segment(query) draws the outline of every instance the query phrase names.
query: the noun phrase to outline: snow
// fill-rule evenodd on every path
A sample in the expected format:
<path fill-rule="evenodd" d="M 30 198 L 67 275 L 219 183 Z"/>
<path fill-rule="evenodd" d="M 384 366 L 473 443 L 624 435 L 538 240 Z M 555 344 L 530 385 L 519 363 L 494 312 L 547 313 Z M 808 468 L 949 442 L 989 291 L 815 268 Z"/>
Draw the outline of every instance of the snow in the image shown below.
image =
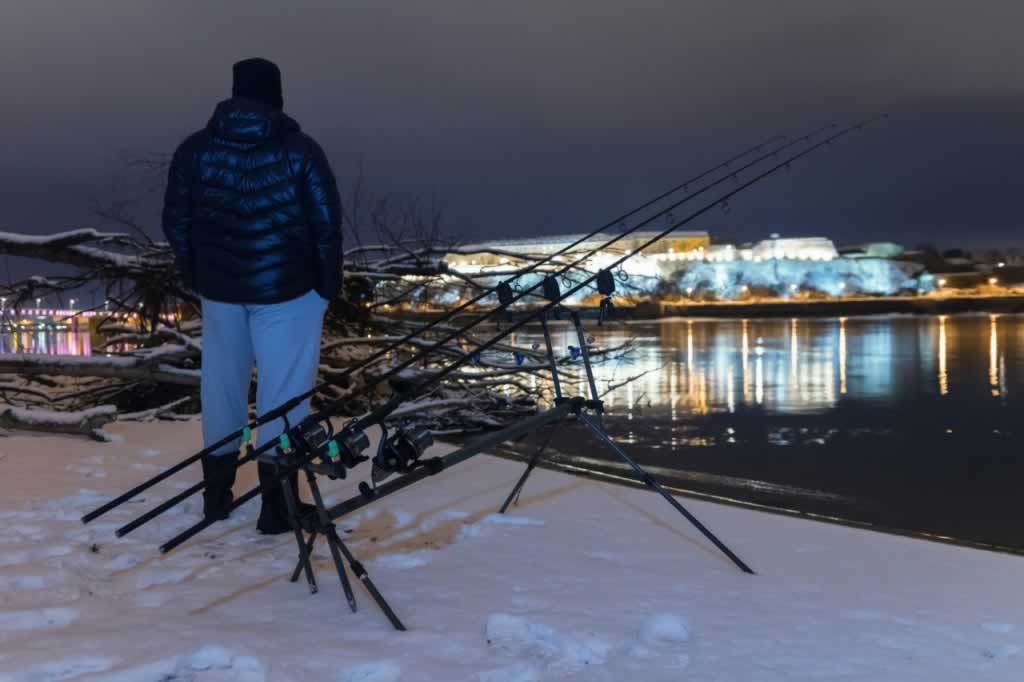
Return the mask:
<path fill-rule="evenodd" d="M 80 411 L 63 412 L 43 409 L 29 409 L 6 405 L 0 405 L 0 417 L 8 415 L 17 423 L 28 425 L 51 425 L 76 426 L 97 418 L 105 418 L 114 419 L 117 415 L 117 408 L 112 405 L 103 405 Z"/>
<path fill-rule="evenodd" d="M 835 296 L 846 294 L 892 295 L 908 290 L 925 292 L 929 288 L 915 278 L 923 271 L 920 265 L 878 258 L 864 258 L 858 259 L 839 258 L 826 261 L 813 261 L 786 259 L 760 261 L 734 261 L 722 263 L 692 263 L 674 278 L 679 290 L 712 291 L 719 299 L 734 299 L 739 297 L 747 286 L 751 289 L 769 290 L 776 295 L 789 295 L 795 290 L 812 290 Z"/>
<path fill-rule="evenodd" d="M 0 232 L 0 242 L 9 244 L 28 245 L 45 245 L 55 243 L 69 243 L 87 241 L 97 241 L 107 239 L 113 239 L 125 236 L 120 233 L 101 232 L 92 228 L 83 228 L 45 235 L 32 235 L 8 232 Z"/>
<path fill-rule="evenodd" d="M 318 680 L 349 682 L 616 680 L 777 681 L 781 680 L 1020 681 L 1024 668 L 1024 595 L 1020 589 L 1023 559 L 686 499 L 681 501 L 759 573 L 745 576 L 655 494 L 538 469 L 530 478 L 518 505 L 505 517 L 494 513 L 523 470 L 521 464 L 482 455 L 341 520 L 338 531 L 410 630 L 397 634 L 355 580 L 359 612 L 349 612 L 324 544 L 313 550 L 321 592 L 310 596 L 304 582 L 288 583 L 295 559 L 293 537 L 262 537 L 253 528 L 259 505 L 252 504 L 166 557 L 157 553 L 158 544 L 198 520 L 202 505 L 198 497 L 119 540 L 113 530 L 200 476 L 195 466 L 86 527 L 77 517 L 152 473 L 135 465 L 168 466 L 200 444 L 198 422 L 115 423 L 108 428 L 124 442 L 100 443 L 72 437 L 16 435 L 0 440 L 0 682 L 75 680 L 108 682 Z M 353 494 L 356 479 L 323 483 L 324 494 L 340 502 Z M 254 484 L 255 470 L 242 470 L 236 493 Z"/>

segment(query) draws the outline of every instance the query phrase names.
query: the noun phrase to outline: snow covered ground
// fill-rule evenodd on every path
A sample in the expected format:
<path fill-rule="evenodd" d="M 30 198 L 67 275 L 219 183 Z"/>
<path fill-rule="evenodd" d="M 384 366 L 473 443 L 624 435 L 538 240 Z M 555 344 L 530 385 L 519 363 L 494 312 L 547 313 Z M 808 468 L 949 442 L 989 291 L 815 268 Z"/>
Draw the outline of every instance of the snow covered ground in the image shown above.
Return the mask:
<path fill-rule="evenodd" d="M 307 680 L 350 682 L 593 680 L 1024 680 L 1024 560 L 694 501 L 683 501 L 760 574 L 743 575 L 656 495 L 541 471 L 530 479 L 520 505 L 506 519 L 492 515 L 522 470 L 516 463 L 481 456 L 368 508 L 339 525 L 410 631 L 396 634 L 357 584 L 361 610 L 350 614 L 323 547 L 317 549 L 321 593 L 311 597 L 304 584 L 287 582 L 296 554 L 290 537 L 264 538 L 253 530 L 256 502 L 167 557 L 158 555 L 157 544 L 199 519 L 199 499 L 118 541 L 112 529 L 199 477 L 198 469 L 160 485 L 145 497 L 85 527 L 77 520 L 82 513 L 187 454 L 199 442 L 198 424 L 117 424 L 115 443 L 97 443 L 69 437 L 0 437 L 0 681 L 113 680 L 117 682 Z M 352 481 L 327 486 L 335 501 L 352 494 Z M 250 486 L 255 472 L 246 471 L 237 490 Z"/>

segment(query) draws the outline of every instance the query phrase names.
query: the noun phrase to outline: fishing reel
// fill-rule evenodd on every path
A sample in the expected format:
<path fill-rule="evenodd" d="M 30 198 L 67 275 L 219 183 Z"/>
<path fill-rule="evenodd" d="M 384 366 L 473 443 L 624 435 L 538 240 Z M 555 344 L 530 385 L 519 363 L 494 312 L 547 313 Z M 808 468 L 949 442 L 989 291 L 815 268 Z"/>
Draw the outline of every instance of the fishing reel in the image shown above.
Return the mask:
<path fill-rule="evenodd" d="M 306 427 L 301 433 L 301 437 L 308 451 L 319 459 L 323 467 L 323 472 L 331 479 L 346 478 L 347 471 L 370 458 L 362 454 L 369 446 L 369 439 L 364 431 L 345 428 L 335 436 L 328 422 L 328 428 L 317 422 Z"/>
<path fill-rule="evenodd" d="M 394 473 L 406 473 L 415 468 L 418 461 L 424 453 L 434 442 L 431 432 L 427 428 L 404 425 L 397 429 L 393 435 L 389 436 L 385 433 L 380 442 L 377 453 L 373 460 L 371 478 L 374 484 L 378 483 Z"/>

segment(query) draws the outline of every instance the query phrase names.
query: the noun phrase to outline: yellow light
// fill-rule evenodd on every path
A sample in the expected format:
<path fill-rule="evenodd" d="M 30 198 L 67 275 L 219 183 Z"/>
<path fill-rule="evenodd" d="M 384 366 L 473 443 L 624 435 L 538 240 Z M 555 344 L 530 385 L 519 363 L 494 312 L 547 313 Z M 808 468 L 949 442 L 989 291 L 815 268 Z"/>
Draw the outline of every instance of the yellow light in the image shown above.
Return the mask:
<path fill-rule="evenodd" d="M 998 282 L 998 278 L 994 277 L 992 277 L 988 280 L 990 285 L 996 285 Z"/>
<path fill-rule="evenodd" d="M 938 285 L 941 287 L 946 285 L 947 281 L 947 280 L 943 278 L 938 280 Z"/>

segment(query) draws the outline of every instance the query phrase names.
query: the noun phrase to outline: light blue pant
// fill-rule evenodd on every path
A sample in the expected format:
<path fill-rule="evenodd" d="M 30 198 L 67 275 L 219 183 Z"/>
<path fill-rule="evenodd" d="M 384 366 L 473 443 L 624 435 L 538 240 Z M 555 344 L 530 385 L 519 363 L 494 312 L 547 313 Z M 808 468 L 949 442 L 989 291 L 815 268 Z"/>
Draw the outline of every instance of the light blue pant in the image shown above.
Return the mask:
<path fill-rule="evenodd" d="M 313 387 L 318 372 L 322 324 L 327 304 L 314 290 L 300 297 L 283 303 L 259 305 L 232 304 L 202 299 L 203 324 L 201 396 L 204 446 L 210 445 L 247 424 L 248 397 L 254 360 L 257 368 L 257 413 L 262 414 Z M 284 420 L 278 419 L 258 428 L 256 447 L 276 438 L 284 429 Z M 308 400 L 288 413 L 289 423 L 294 424 L 310 413 Z M 234 443 L 224 446 L 216 454 L 237 453 L 241 444 L 238 438 Z"/>

